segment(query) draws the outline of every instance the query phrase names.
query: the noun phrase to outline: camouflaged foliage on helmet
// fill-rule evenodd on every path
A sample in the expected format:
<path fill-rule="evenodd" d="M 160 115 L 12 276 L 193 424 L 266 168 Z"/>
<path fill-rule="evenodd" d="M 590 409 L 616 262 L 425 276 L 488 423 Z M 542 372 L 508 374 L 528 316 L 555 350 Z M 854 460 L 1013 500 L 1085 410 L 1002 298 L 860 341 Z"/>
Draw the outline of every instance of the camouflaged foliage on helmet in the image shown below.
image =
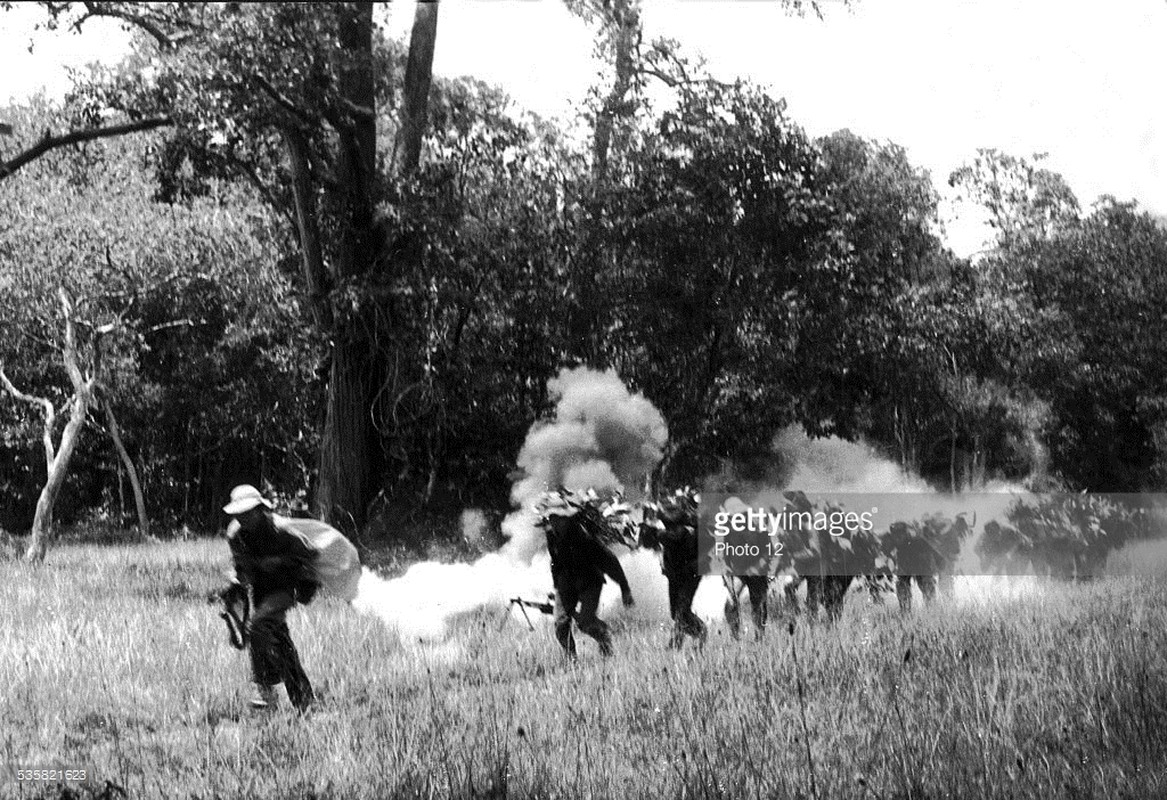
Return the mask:
<path fill-rule="evenodd" d="M 568 519 L 579 513 L 580 507 L 571 501 L 563 490 L 555 490 L 543 493 L 536 503 L 535 508 L 538 518 L 537 524 L 543 528 L 557 521 Z"/>
<path fill-rule="evenodd" d="M 665 497 L 657 504 L 657 512 L 661 520 L 667 524 L 675 524 L 680 523 L 695 524 L 698 510 L 699 496 L 695 490 L 690 487 L 684 487 Z"/>
<path fill-rule="evenodd" d="M 560 491 L 545 492 L 537 503 L 537 509 L 542 516 L 571 516 L 578 512 L 578 507 L 570 502 L 568 498 Z"/>
<path fill-rule="evenodd" d="M 635 548 L 635 532 L 630 515 L 630 509 L 619 492 L 608 492 L 602 495 L 590 488 L 582 492 L 575 492 L 562 487 L 557 490 L 544 493 L 536 505 L 536 511 L 539 516 L 537 525 L 546 528 L 569 519 L 578 524 L 578 531 L 604 545 L 620 544 Z"/>

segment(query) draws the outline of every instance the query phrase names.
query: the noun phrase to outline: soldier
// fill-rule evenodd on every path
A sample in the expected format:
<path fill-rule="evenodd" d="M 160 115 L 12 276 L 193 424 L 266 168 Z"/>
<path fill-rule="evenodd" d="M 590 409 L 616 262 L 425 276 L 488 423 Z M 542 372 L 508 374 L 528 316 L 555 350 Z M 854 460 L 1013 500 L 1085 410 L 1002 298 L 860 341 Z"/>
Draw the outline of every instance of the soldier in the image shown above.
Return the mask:
<path fill-rule="evenodd" d="M 250 703 L 256 709 L 273 709 L 278 703 L 277 685 L 284 683 L 292 705 L 302 712 L 312 703 L 314 696 L 311 684 L 302 666 L 286 622 L 286 614 L 297 602 L 308 603 L 317 590 L 313 568 L 316 552 L 304 537 L 273 519 L 270 503 L 253 486 L 241 485 L 234 488 L 224 511 L 234 518 L 227 529 L 227 538 L 235 566 L 236 582 L 250 587 L 254 609 L 248 628 L 248 648 L 257 695 Z"/>
<path fill-rule="evenodd" d="M 895 558 L 896 570 L 896 592 L 901 612 L 911 611 L 913 580 L 919 588 L 926 603 L 930 604 L 935 600 L 937 587 L 937 576 L 944 566 L 945 559 L 933 544 L 918 531 L 904 522 L 895 522 L 889 527 L 888 540 Z"/>
<path fill-rule="evenodd" d="M 621 589 L 623 603 L 626 607 L 634 605 L 632 592 L 618 559 L 604 544 L 585 528 L 581 509 L 571 503 L 560 493 L 550 493 L 543 500 L 541 524 L 546 533 L 555 593 L 554 620 L 556 638 L 570 659 L 576 658 L 576 647 L 572 629 L 573 620 L 580 630 L 598 641 L 601 654 L 607 657 L 613 653 L 612 640 L 609 627 L 597 614 L 605 575 L 613 579 Z"/>
<path fill-rule="evenodd" d="M 692 610 L 692 603 L 701 580 L 698 564 L 697 510 L 694 497 L 684 492 L 663 499 L 655 519 L 647 518 L 641 527 L 640 540 L 642 546 L 662 549 L 662 572 L 667 578 L 670 613 L 674 628 L 667 647 L 671 649 L 680 649 L 686 635 L 692 636 L 703 647 L 707 638 L 707 626 Z"/>
<path fill-rule="evenodd" d="M 957 514 L 955 520 L 941 530 L 936 538 L 935 544 L 942 561 L 941 571 L 937 578 L 938 595 L 947 598 L 955 598 L 955 582 L 954 569 L 959 559 L 964 540 L 972 534 L 976 521 L 976 514 L 974 510 L 970 520 L 968 512 Z"/>

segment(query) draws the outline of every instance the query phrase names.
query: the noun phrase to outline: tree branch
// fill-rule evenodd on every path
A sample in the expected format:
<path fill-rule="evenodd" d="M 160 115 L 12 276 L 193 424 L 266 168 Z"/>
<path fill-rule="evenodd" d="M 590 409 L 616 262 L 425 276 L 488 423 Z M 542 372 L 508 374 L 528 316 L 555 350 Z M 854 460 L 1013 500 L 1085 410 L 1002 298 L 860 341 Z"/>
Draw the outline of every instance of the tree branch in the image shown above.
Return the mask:
<path fill-rule="evenodd" d="M 4 365 L 0 362 L 0 386 L 6 390 L 16 399 L 34 405 L 41 406 L 44 417 L 43 442 L 46 456 L 46 463 L 50 467 L 56 454 L 51 435 L 55 422 L 55 410 L 52 403 L 48 399 L 29 395 L 17 389 L 12 383 L 5 372 Z"/>
<path fill-rule="evenodd" d="M 170 19 L 164 21 L 172 23 L 179 27 L 187 27 L 188 31 L 168 33 L 148 14 L 138 14 L 119 8 L 115 4 L 94 2 L 87 0 L 83 3 L 86 11 L 71 27 L 79 33 L 84 22 L 92 18 L 107 18 L 116 19 L 138 28 L 154 39 L 162 50 L 174 50 L 177 45 L 193 36 L 199 28 L 189 23 L 185 24 L 180 20 Z M 64 11 L 69 4 L 63 3 L 56 8 L 50 3 L 50 11 L 56 15 Z"/>
<path fill-rule="evenodd" d="M 162 48 L 169 49 L 173 47 L 173 43 L 170 38 L 148 20 L 142 17 L 115 9 L 98 7 L 92 2 L 85 2 L 86 13 L 79 18 L 71 27 L 79 33 L 84 22 L 93 17 L 108 17 L 122 20 L 138 27 L 153 37 Z"/>
<path fill-rule="evenodd" d="M 316 127 L 319 122 L 318 118 L 306 111 L 277 89 L 263 76 L 256 74 L 254 78 L 259 87 L 282 109 L 296 118 L 309 127 Z"/>
<path fill-rule="evenodd" d="M 143 538 L 149 534 L 149 524 L 145 506 L 144 496 L 136 468 L 126 449 L 120 433 L 120 429 L 108 396 L 103 394 L 100 400 L 100 404 L 105 412 L 107 429 L 117 452 L 129 477 L 135 501 L 135 505 L 139 523 L 139 533 Z"/>
<path fill-rule="evenodd" d="M 7 178 L 24 166 L 53 149 L 101 138 L 106 138 L 155 129 L 172 124 L 170 117 L 153 117 L 119 125 L 74 131 L 58 136 L 53 135 L 47 130 L 37 144 L 8 161 L 0 163 L 0 180 Z"/>
<path fill-rule="evenodd" d="M 303 132 L 291 126 L 286 126 L 283 133 L 291 164 L 293 194 L 295 205 L 297 231 L 301 254 L 302 267 L 309 296 L 309 305 L 318 328 L 322 330 L 329 330 L 333 322 L 328 300 L 330 288 L 329 275 L 324 261 L 309 165 L 308 144 Z"/>
<path fill-rule="evenodd" d="M 354 117 L 371 120 L 375 120 L 376 116 L 375 110 L 367 106 L 359 105 L 347 98 L 341 98 L 340 103 L 341 107 L 349 114 Z"/>
<path fill-rule="evenodd" d="M 64 336 L 63 359 L 65 367 L 74 388 L 75 396 L 85 403 L 89 403 L 92 386 L 92 380 L 86 380 L 81 370 L 78 362 L 74 321 L 72 317 L 72 304 L 64 288 L 59 288 L 58 293 L 58 298 L 61 304 L 64 323 Z"/>
<path fill-rule="evenodd" d="M 195 322 L 190 319 L 181 319 L 157 324 L 145 329 L 144 333 L 154 333 L 169 329 L 181 327 L 195 327 Z"/>

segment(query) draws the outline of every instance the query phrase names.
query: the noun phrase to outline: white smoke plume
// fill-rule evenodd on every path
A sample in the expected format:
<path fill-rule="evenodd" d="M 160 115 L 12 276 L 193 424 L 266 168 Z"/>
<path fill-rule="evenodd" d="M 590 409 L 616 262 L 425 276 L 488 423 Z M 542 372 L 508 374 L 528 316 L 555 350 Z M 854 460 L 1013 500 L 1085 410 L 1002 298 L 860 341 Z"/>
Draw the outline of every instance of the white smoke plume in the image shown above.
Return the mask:
<path fill-rule="evenodd" d="M 524 565 L 493 552 L 472 563 L 421 562 L 413 565 L 399 578 L 385 579 L 368 569 L 363 571 L 353 605 L 360 612 L 376 615 L 407 644 L 442 642 L 447 638 L 451 621 L 457 616 L 485 607 L 502 609 L 511 597 L 543 600 L 552 587 L 546 558 Z"/>
<path fill-rule="evenodd" d="M 629 501 L 639 499 L 641 483 L 660 461 L 669 434 L 661 413 L 643 395 L 630 393 L 614 371 L 600 372 L 583 367 L 563 370 L 548 385 L 549 395 L 556 405 L 553 419 L 533 425 L 516 460 L 524 475 L 513 487 L 511 499 L 518 509 L 503 522 L 503 532 L 509 540 L 503 551 L 520 562 L 528 561 L 545 547 L 545 538 L 535 525 L 534 504 L 541 493 L 561 485 L 571 490 L 623 489 Z"/>
<path fill-rule="evenodd" d="M 934 489 L 918 476 L 910 474 L 897 464 L 881 456 L 870 446 L 861 442 L 853 442 L 834 437 L 812 439 L 798 426 L 789 426 L 774 439 L 774 449 L 792 468 L 789 478 L 782 488 L 790 488 L 810 493 L 821 492 L 862 493 L 913 493 L 930 492 Z"/>
<path fill-rule="evenodd" d="M 365 569 L 353 604 L 358 610 L 378 616 L 406 643 L 442 643 L 448 638 L 452 619 L 481 608 L 504 609 L 512 597 L 544 601 L 552 590 L 545 538 L 536 525 L 535 501 L 544 490 L 562 485 L 570 489 L 621 489 L 633 500 L 639 496 L 641 483 L 660 461 L 668 432 L 660 412 L 643 395 L 630 393 L 614 371 L 603 372 L 582 368 L 561 371 L 547 386 L 555 406 L 553 418 L 533 424 L 517 459 L 523 475 L 512 488 L 512 500 L 518 508 L 502 524 L 508 541 L 501 550 L 469 564 L 417 563 L 399 578 L 386 580 Z M 666 593 L 655 554 L 638 553 L 622 558 L 639 601 L 637 613 L 668 618 Z M 462 513 L 462 534 L 472 543 L 481 541 L 488 522 L 482 512 L 472 509 Z M 609 584 L 603 598 L 605 610 L 619 607 L 619 592 Z M 550 619 L 537 612 L 527 612 L 532 622 Z M 510 614 L 524 624 L 521 611 L 513 607 Z"/>

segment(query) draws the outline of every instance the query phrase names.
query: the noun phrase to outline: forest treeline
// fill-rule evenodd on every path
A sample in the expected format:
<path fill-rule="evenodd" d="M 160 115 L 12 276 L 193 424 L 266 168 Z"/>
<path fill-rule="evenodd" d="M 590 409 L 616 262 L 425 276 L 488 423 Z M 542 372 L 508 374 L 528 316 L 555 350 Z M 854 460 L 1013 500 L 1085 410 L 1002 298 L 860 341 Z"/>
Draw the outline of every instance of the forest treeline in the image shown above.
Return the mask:
<path fill-rule="evenodd" d="M 475 79 L 431 76 L 434 25 L 420 10 L 409 42 L 385 38 L 369 4 L 46 4 L 46 22 L 64 27 L 88 13 L 136 12 L 135 51 L 125 63 L 83 75 L 61 105 L 37 99 L 0 110 L 13 135 L 0 138 L 0 162 L 33 147 L 47 135 L 155 119 L 152 129 L 51 149 L 0 174 L 0 365 L 15 390 L 53 403 L 58 437 L 77 394 L 64 353 L 70 348 L 92 394 L 55 513 L 59 522 L 133 515 L 128 456 L 159 528 L 212 526 L 232 484 L 259 481 L 339 522 L 357 526 L 415 509 L 507 508 L 514 460 L 530 425 L 547 411 L 546 383 L 565 366 L 609 367 L 661 409 L 670 429 L 661 483 L 691 483 L 729 463 L 749 474 L 774 468 L 773 437 L 794 422 L 812 434 L 864 439 L 940 488 L 973 488 L 992 478 L 1029 479 L 1036 487 L 1135 492 L 1163 487 L 1167 457 L 1167 230 L 1135 205 L 1104 196 L 1086 207 L 1041 160 L 982 149 L 947 179 L 988 215 L 997 236 L 990 250 L 964 260 L 943 245 L 934 178 L 910 162 L 902 146 L 845 131 L 811 138 L 779 100 L 747 81 L 716 81 L 675 42 L 642 40 L 636 2 L 568 4 L 590 23 L 607 69 L 570 130 L 515 107 L 501 90 Z M 41 408 L 0 391 L 0 528 L 28 530 L 47 471 Z M 126 457 L 109 435 L 115 420 Z"/>

